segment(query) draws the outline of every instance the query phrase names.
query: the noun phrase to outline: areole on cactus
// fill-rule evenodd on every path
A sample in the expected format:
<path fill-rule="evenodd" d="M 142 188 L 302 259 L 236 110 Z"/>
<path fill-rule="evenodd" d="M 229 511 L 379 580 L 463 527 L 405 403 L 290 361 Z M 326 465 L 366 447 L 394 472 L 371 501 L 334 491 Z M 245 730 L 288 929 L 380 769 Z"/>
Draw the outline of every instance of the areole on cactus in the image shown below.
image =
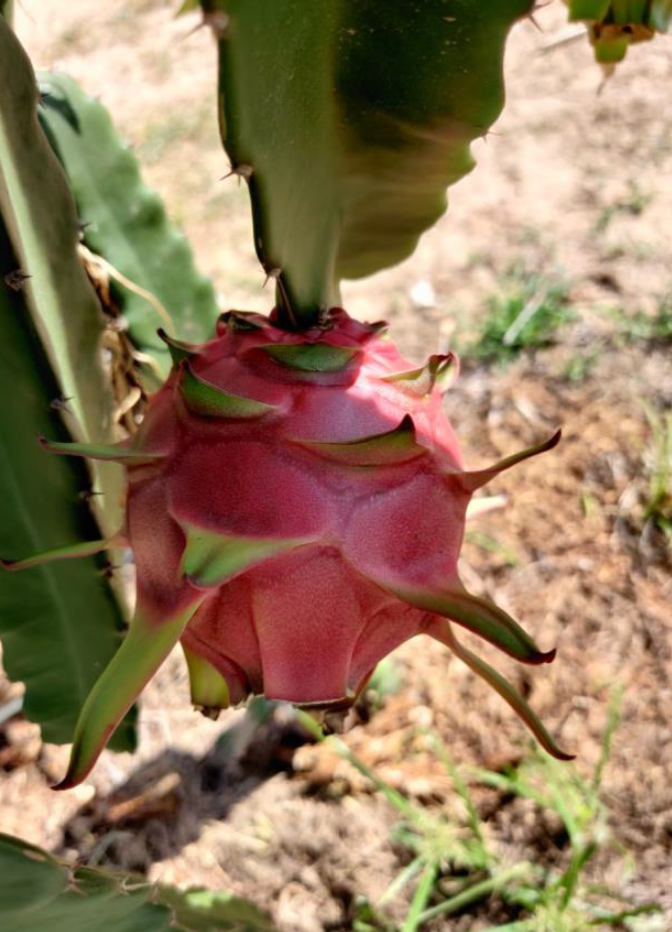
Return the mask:
<path fill-rule="evenodd" d="M 127 638 L 87 699 L 77 727 L 70 767 L 59 788 L 74 786 L 87 775 L 123 715 L 179 640 L 187 657 L 194 704 L 208 711 L 237 704 L 253 693 L 319 709 L 348 707 L 359 696 L 376 664 L 403 641 L 422 633 L 441 641 L 503 695 L 552 755 L 567 759 L 519 693 L 493 669 L 456 640 L 453 623 L 472 631 L 523 663 L 551 662 L 555 651 L 542 652 L 516 622 L 495 604 L 467 593 L 459 578 L 457 564 L 471 494 L 504 469 L 557 444 L 559 432 L 544 442 L 480 471 L 465 470 L 456 437 L 442 407 L 441 384 L 456 365 L 452 355 L 432 356 L 425 367 L 412 368 L 378 326 L 359 323 L 335 307 L 313 328 L 300 332 L 285 330 L 277 316 L 231 312 L 222 316 L 215 338 L 198 347 L 167 338 L 175 364 L 167 383 L 152 397 L 138 434 L 115 447 L 43 443 L 50 451 L 117 460 L 127 468 L 126 527 L 113 541 L 126 540 L 133 548 L 137 569 L 137 607 Z M 110 541 L 66 548 L 6 566 L 16 569 L 104 548 Z"/>

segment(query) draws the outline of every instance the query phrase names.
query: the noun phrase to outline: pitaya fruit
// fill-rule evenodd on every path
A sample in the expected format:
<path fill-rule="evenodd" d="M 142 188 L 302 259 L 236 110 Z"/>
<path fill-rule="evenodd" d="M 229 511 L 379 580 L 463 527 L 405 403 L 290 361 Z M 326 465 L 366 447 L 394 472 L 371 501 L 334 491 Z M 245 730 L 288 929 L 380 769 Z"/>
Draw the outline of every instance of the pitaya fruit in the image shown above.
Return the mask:
<path fill-rule="evenodd" d="M 521 661 L 534 664 L 552 661 L 555 651 L 541 652 L 514 620 L 489 601 L 470 595 L 459 580 L 457 564 L 471 494 L 503 469 L 557 444 L 559 432 L 546 442 L 479 471 L 465 471 L 454 431 L 443 411 L 440 384 L 455 364 L 452 354 L 431 356 L 426 366 L 412 369 L 378 325 L 358 323 L 340 309 L 332 309 L 319 326 L 301 333 L 281 329 L 276 316 L 231 312 L 222 316 L 215 339 L 199 347 L 168 339 L 175 366 L 164 387 L 150 399 L 145 419 L 135 437 L 112 449 L 44 442 L 48 450 L 123 461 L 128 475 L 127 516 L 123 536 L 133 548 L 137 567 L 137 609 L 123 645 L 90 694 L 78 724 L 70 767 L 61 787 L 73 786 L 85 777 L 127 709 L 179 639 L 189 666 L 193 702 L 207 711 L 242 702 L 252 693 L 319 709 L 348 707 L 360 694 L 377 663 L 402 642 L 422 632 L 441 641 L 502 694 L 552 755 L 567 759 L 514 687 L 457 641 L 452 622 L 467 628 Z"/>

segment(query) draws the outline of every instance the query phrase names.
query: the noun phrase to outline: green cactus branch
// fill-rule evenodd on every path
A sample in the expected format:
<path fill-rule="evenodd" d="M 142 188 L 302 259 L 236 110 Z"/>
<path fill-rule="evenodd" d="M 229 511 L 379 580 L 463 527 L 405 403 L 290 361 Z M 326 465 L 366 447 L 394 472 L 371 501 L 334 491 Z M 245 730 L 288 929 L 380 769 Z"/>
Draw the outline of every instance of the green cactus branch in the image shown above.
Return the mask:
<path fill-rule="evenodd" d="M 85 467 L 48 456 L 37 445 L 36 434 L 44 434 L 55 440 L 105 439 L 111 403 L 100 363 L 99 349 L 102 326 L 99 304 L 78 260 L 76 212 L 63 173 L 38 124 L 36 80 L 28 59 L 5 20 L 0 17 L 0 396 L 0 492 L 2 496 L 0 556 L 11 561 L 70 543 L 76 545 L 101 537 L 101 523 L 106 534 L 120 527 L 120 477 L 107 464 L 93 472 L 94 486 Z M 112 659 L 121 640 L 124 617 L 98 557 L 90 556 L 78 564 L 56 564 L 34 568 L 21 577 L 0 571 L 0 632 L 3 642 L 3 662 L 10 678 L 26 684 L 25 713 L 41 725 L 44 740 L 62 743 L 71 740 L 77 715 L 100 670 Z M 135 740 L 130 718 L 114 739 L 117 750 L 133 749 Z M 105 495 L 91 497 L 92 488 Z M 90 505 L 95 499 L 96 521 Z"/>
<path fill-rule="evenodd" d="M 469 143 L 486 133 L 503 105 L 502 59 L 507 32 L 516 19 L 530 12 L 531 0 L 425 0 L 420 4 L 390 4 L 381 0 L 281 0 L 202 0 L 204 15 L 218 37 L 221 135 L 234 173 L 246 179 L 251 193 L 256 252 L 268 275 L 275 278 L 286 323 L 308 328 L 319 318 L 321 309 L 339 303 L 339 280 L 367 276 L 410 256 L 420 236 L 446 209 L 446 189 L 474 167 Z"/>
<path fill-rule="evenodd" d="M 72 867 L 40 849 L 16 837 L 0 834 L 0 927 L 5 932 L 87 932 L 94 928 L 99 932 L 267 932 L 274 932 L 270 919 L 251 902 L 225 893 L 199 889 L 183 891 L 164 885 L 152 884 L 142 877 L 95 868 Z"/>
<path fill-rule="evenodd" d="M 105 107 L 87 94 L 68 75 L 40 72 L 38 76 L 42 99 L 39 116 L 50 142 L 63 165 L 77 205 L 85 244 L 121 274 L 111 284 L 117 302 L 128 323 L 130 337 L 138 349 L 153 356 L 165 377 L 171 367 L 168 348 L 157 335 L 157 328 L 166 326 L 166 321 L 157 311 L 157 301 L 165 308 L 181 337 L 194 342 L 203 341 L 212 335 L 218 311 L 213 285 L 196 270 L 189 242 L 170 222 L 160 197 L 143 182 L 138 161 L 128 145 L 121 140 Z"/>
<path fill-rule="evenodd" d="M 104 441 L 111 428 L 111 396 L 102 371 L 99 349 L 103 323 L 98 302 L 77 255 L 78 221 L 74 203 L 63 172 L 40 127 L 37 117 L 38 97 L 36 79 L 28 57 L 4 19 L 0 19 L 0 208 L 17 260 L 17 270 L 23 277 L 23 292 L 33 321 L 69 406 L 62 412 L 71 433 L 81 440 Z M 107 466 L 95 471 L 97 485 L 104 488 L 106 509 L 100 516 L 107 533 L 112 533 L 118 520 L 119 479 Z"/>
<path fill-rule="evenodd" d="M 0 524 L 0 557 L 20 558 L 70 542 L 94 538 L 100 535 L 84 497 L 91 481 L 82 462 L 47 455 L 36 442 L 38 432 L 65 440 L 70 439 L 59 415 L 49 403 L 61 393 L 31 320 L 24 289 L 6 285 L 16 267 L 16 258 L 0 218 L 0 393 L 6 401 L 0 407 L 0 488 L 2 496 L 2 520 Z M 59 743 L 71 741 L 77 716 L 101 669 L 112 659 L 120 643 L 124 620 L 99 559 L 91 555 L 82 561 L 44 565 L 16 575 L 0 570 L 0 633 L 3 645 L 3 663 L 9 678 L 26 686 L 24 710 L 28 718 L 40 724 L 44 740 Z M 114 738 L 116 750 L 131 750 L 135 745 L 131 718 Z"/>

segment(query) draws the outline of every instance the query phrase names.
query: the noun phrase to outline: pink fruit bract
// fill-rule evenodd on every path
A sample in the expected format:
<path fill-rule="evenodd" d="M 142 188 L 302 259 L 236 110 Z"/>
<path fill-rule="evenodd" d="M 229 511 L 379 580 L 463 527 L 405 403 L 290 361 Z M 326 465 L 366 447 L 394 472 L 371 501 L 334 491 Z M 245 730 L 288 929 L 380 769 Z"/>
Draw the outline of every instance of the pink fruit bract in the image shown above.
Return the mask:
<path fill-rule="evenodd" d="M 566 758 L 516 689 L 456 640 L 453 623 L 476 633 L 523 663 L 550 662 L 554 652 L 542 653 L 513 619 L 489 601 L 469 595 L 459 580 L 457 567 L 470 495 L 505 467 L 554 446 L 560 435 L 482 471 L 465 471 L 455 435 L 442 407 L 440 384 L 455 363 L 452 356 L 432 356 L 426 366 L 413 370 L 377 326 L 358 323 L 340 309 L 332 309 L 320 327 L 296 334 L 280 328 L 272 317 L 234 312 L 222 316 L 215 339 L 199 347 L 168 340 L 175 364 L 169 380 L 151 400 L 139 434 L 112 451 L 51 445 L 52 450 L 120 459 L 128 472 L 126 536 L 136 555 L 138 608 L 125 642 L 90 694 L 78 725 L 70 768 L 61 787 L 83 780 L 127 708 L 179 639 L 187 656 L 194 704 L 208 710 L 240 702 L 253 693 L 306 706 L 343 708 L 355 700 L 379 660 L 407 639 L 423 632 L 443 642 L 502 694 L 551 753 Z"/>

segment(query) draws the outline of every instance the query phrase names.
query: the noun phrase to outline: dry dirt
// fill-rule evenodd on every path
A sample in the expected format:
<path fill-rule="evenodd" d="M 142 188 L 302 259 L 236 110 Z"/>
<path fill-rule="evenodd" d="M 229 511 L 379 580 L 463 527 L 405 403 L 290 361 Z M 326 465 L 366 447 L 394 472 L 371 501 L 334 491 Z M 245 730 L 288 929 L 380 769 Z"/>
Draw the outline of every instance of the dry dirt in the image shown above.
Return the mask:
<path fill-rule="evenodd" d="M 568 282 L 575 316 L 549 348 L 525 355 L 508 368 L 469 364 L 446 401 L 471 463 L 482 463 L 528 444 L 562 424 L 565 439 L 553 453 L 521 466 L 493 483 L 491 493 L 506 493 L 509 506 L 478 519 L 478 531 L 496 546 L 466 545 L 462 571 L 469 585 L 507 607 L 544 646 L 558 645 L 558 659 L 548 670 L 507 670 L 587 774 L 596 760 L 610 696 L 618 683 L 625 689 L 622 720 L 605 775 L 603 797 L 610 810 L 612 830 L 634 856 L 629 876 L 618 848 L 600 858 L 597 877 L 640 902 L 654 898 L 665 906 L 672 924 L 672 637 L 670 555 L 662 535 L 643 519 L 649 485 L 652 439 L 643 404 L 672 408 L 671 344 L 627 340 L 621 332 L 637 311 L 653 315 L 672 290 L 670 270 L 672 231 L 672 39 L 637 48 L 599 94 L 601 78 L 584 40 L 543 51 L 564 15 L 557 1 L 537 15 L 544 33 L 525 22 L 514 30 L 507 57 L 508 105 L 493 135 L 475 147 L 479 167 L 452 194 L 450 212 L 422 241 L 413 259 L 368 281 L 346 286 L 347 306 L 362 317 L 390 319 L 395 336 L 413 359 L 445 347 L 455 335 L 473 328 L 508 271 Z M 141 749 L 137 757 L 105 755 L 89 782 L 68 794 L 52 794 L 47 786 L 64 767 L 65 749 L 40 746 L 38 729 L 16 716 L 0 732 L 0 827 L 74 858 L 149 871 L 153 879 L 231 889 L 267 907 L 283 932 L 350 929 L 354 900 L 363 894 L 375 901 L 406 861 L 388 834 L 396 816 L 368 784 L 324 748 L 306 745 L 283 711 L 256 732 L 238 711 L 213 724 L 189 710 L 182 660 L 175 655 L 147 691 L 141 718 Z M 223 306 L 268 309 L 262 274 L 253 257 L 245 191 L 219 179 L 225 169 L 214 120 L 214 50 L 205 29 L 190 34 L 195 18 L 173 19 L 169 3 L 145 1 L 95 5 L 82 0 L 21 0 L 18 29 L 38 67 L 65 68 L 110 107 L 119 126 L 146 164 L 146 173 L 194 244 L 200 265 L 217 283 Z M 450 812 L 454 797 L 444 770 L 422 737 L 428 726 L 443 736 L 457 762 L 499 768 L 520 758 L 529 741 L 507 707 L 436 644 L 417 640 L 396 652 L 404 687 L 344 738 L 385 779 L 429 808 Z M 492 794 L 480 800 L 484 822 L 508 858 L 525 855 L 545 864 L 563 857 L 562 841 L 553 841 L 538 812 Z M 485 910 L 433 925 L 435 929 L 475 930 L 507 915 Z M 410 293 L 419 282 L 430 283 L 436 295 L 431 307 L 417 308 Z M 567 378 L 568 366 L 578 359 L 586 364 L 581 377 Z M 0 697 L 17 692 L 0 681 Z M 391 913 L 403 915 L 403 895 Z"/>

